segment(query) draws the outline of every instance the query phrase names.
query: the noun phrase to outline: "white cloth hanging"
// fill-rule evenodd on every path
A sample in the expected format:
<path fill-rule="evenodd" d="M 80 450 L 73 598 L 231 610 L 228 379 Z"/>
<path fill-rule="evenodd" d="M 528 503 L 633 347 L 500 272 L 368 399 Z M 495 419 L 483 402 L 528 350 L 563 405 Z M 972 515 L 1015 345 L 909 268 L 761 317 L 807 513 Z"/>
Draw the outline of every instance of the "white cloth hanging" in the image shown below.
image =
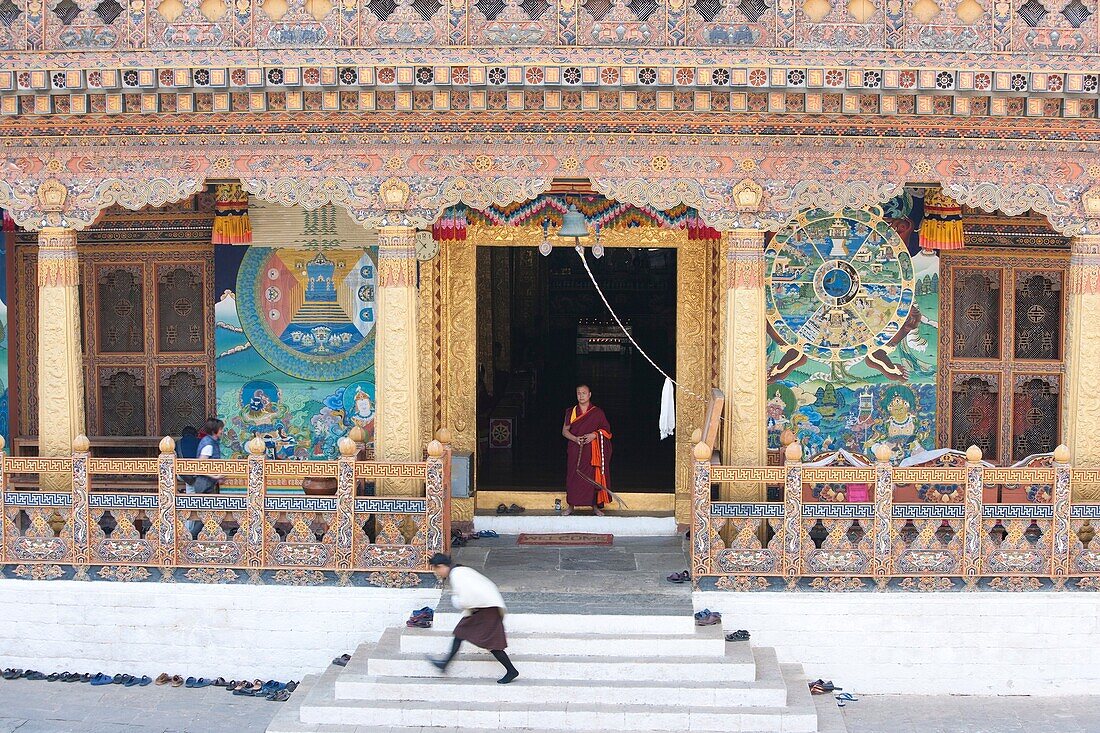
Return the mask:
<path fill-rule="evenodd" d="M 671 379 L 666 377 L 662 390 L 661 407 L 659 421 L 659 426 L 660 438 L 663 440 L 673 435 L 676 427 L 675 412 L 675 390 L 674 385 Z"/>

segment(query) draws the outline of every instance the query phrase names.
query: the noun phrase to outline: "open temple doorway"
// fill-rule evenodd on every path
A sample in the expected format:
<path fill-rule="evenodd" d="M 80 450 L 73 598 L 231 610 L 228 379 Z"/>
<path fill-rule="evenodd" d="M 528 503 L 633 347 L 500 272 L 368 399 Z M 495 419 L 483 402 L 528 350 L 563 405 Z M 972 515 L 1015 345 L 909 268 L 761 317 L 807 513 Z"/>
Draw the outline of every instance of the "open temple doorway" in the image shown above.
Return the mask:
<path fill-rule="evenodd" d="M 613 456 L 610 468 L 611 488 L 618 493 L 673 494 L 675 487 L 675 440 L 661 440 L 658 428 L 663 378 L 618 330 L 573 248 L 555 248 L 548 257 L 540 256 L 533 247 L 479 247 L 477 254 L 478 293 L 477 344 L 478 383 L 477 418 L 479 441 L 477 480 L 479 491 L 535 492 L 564 491 L 567 447 L 561 433 L 565 412 L 576 403 L 575 387 L 587 383 L 593 392 L 592 403 L 606 411 L 613 436 Z M 664 369 L 675 378 L 677 305 L 676 249 L 607 248 L 601 260 L 585 254 L 608 300 L 640 346 Z"/>

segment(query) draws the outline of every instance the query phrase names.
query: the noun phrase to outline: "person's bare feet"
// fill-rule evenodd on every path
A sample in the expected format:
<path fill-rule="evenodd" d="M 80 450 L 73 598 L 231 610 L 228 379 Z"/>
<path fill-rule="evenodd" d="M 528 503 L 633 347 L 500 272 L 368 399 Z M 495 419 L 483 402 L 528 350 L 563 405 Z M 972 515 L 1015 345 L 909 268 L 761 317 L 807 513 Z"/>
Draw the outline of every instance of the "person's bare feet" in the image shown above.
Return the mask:
<path fill-rule="evenodd" d="M 573 506 L 569 506 L 562 512 L 562 516 L 568 516 L 572 515 L 573 511 Z"/>
<path fill-rule="evenodd" d="M 593 510 L 595 516 L 604 516 L 604 512 L 600 509 L 598 507 L 594 507 Z"/>

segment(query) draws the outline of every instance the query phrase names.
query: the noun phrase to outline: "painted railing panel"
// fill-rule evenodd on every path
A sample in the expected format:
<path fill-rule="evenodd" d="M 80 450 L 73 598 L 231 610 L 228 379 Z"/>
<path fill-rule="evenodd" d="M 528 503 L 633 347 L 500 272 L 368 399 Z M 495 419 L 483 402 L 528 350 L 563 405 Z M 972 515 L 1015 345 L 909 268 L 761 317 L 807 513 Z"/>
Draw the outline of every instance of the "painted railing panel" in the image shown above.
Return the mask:
<path fill-rule="evenodd" d="M 303 462 L 271 461 L 260 455 L 224 460 L 177 460 L 172 452 L 155 459 L 95 458 L 80 452 L 65 458 L 27 458 L 0 456 L 0 563 L 6 576 L 33 579 L 171 580 L 189 582 L 265 582 L 296 584 L 346 584 L 411 587 L 434 582 L 425 563 L 432 553 L 446 551 L 450 541 L 444 522 L 450 500 L 444 478 L 449 451 L 431 446 L 425 462 L 357 462 L 352 453 L 334 461 Z M 398 478 L 424 481 L 424 496 L 356 496 L 357 485 L 365 480 Z M 182 475 L 224 475 L 227 484 L 243 486 L 243 491 L 209 494 L 183 494 Z M 285 492 L 285 487 L 300 486 L 304 478 L 336 478 L 335 496 L 318 496 Z M 149 490 L 129 491 L 112 487 L 121 475 L 130 480 L 148 478 Z M 20 474 L 20 486 L 31 490 L 9 490 L 9 476 Z"/>
<path fill-rule="evenodd" d="M 869 466 L 807 466 L 794 459 L 779 467 L 712 466 L 708 460 L 696 460 L 691 552 L 696 584 L 699 589 L 752 590 L 798 589 L 813 590 L 952 590 L 1095 589 L 1100 588 L 1100 505 L 1071 502 L 1074 481 L 1097 481 L 1095 470 L 1071 469 L 1064 454 L 1056 453 L 1028 465 L 1005 468 L 987 466 L 977 455 L 959 465 L 895 467 L 885 461 Z M 727 502 L 711 500 L 717 484 L 758 485 L 763 482 L 785 486 L 782 502 Z M 696 456 L 709 456 L 709 449 L 699 449 Z"/>

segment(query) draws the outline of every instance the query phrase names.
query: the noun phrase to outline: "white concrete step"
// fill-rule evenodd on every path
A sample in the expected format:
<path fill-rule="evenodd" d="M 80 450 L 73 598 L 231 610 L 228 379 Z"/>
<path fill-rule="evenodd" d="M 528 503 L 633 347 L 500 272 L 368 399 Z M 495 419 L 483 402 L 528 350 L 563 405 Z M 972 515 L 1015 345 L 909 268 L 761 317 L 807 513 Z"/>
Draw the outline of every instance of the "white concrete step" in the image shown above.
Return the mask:
<path fill-rule="evenodd" d="M 616 635 L 576 633 L 512 632 L 508 634 L 508 654 L 560 656 L 643 656 L 648 659 L 673 656 L 725 657 L 726 644 L 720 625 L 706 627 L 693 627 L 694 633 L 687 635 L 627 634 Z M 451 647 L 451 631 L 439 629 L 408 629 L 400 636 L 400 650 L 404 653 L 420 655 L 428 654 L 439 655 Z M 466 643 L 459 654 L 489 653 Z"/>
<path fill-rule="evenodd" d="M 671 700 L 676 704 L 702 708 L 746 706 L 781 706 L 785 704 L 787 693 L 774 651 L 770 649 L 754 649 L 758 678 L 749 682 L 720 679 L 647 681 L 619 680 L 596 684 L 589 680 L 546 680 L 523 678 L 523 684 L 509 685 L 505 690 L 483 678 L 464 678 L 451 675 L 422 679 L 411 685 L 406 677 L 374 677 L 348 672 L 335 681 L 335 698 L 341 700 L 435 701 L 442 705 L 505 700 L 510 702 L 534 704 L 550 700 L 566 700 L 576 703 L 596 703 L 629 705 L 662 704 Z"/>
<path fill-rule="evenodd" d="M 597 729 L 608 731 L 748 731 L 757 732 L 816 733 L 817 713 L 809 694 L 798 696 L 789 689 L 785 706 L 739 707 L 696 709 L 673 700 L 652 700 L 647 704 L 578 703 L 571 700 L 551 700 L 535 703 L 507 701 L 508 690 L 501 690 L 499 699 L 491 702 L 467 702 L 457 706 L 434 701 L 363 700 L 342 700 L 335 698 L 333 686 L 325 684 L 310 688 L 298 712 L 303 723 L 331 725 L 386 725 L 404 728 L 427 727 L 439 728 L 480 727 L 495 730 L 535 729 L 545 731 Z M 521 676 L 513 685 L 524 683 Z M 609 687 L 615 683 L 603 682 Z"/>
<path fill-rule="evenodd" d="M 691 615 L 665 616 L 641 615 L 603 615 L 508 613 L 503 620 L 507 633 L 535 633 L 548 635 L 581 633 L 616 637 L 622 635 L 670 635 L 695 636 L 697 628 Z M 433 620 L 433 630 L 451 633 L 463 614 L 440 608 Z M 701 628 L 718 628 L 719 626 Z"/>
<path fill-rule="evenodd" d="M 581 655 L 569 656 L 551 656 L 536 654 L 509 654 L 518 669 L 529 679 L 591 679 L 593 675 L 608 681 L 626 679 L 644 681 L 721 678 L 733 681 L 753 681 L 755 677 L 755 663 L 748 645 L 728 644 L 723 657 L 702 657 L 687 655 L 650 658 L 641 650 L 632 655 L 614 656 Z M 384 632 L 370 656 L 363 661 L 364 654 L 356 654 L 346 670 L 348 674 L 364 674 L 373 676 L 420 678 L 437 676 L 438 671 L 422 657 L 403 654 L 400 648 L 400 630 L 391 629 Z M 449 669 L 450 674 L 460 677 L 499 678 L 500 664 L 489 655 L 464 655 L 460 653 Z M 365 662 L 365 670 L 359 666 Z"/>
<path fill-rule="evenodd" d="M 677 524 L 674 517 L 605 516 L 599 517 L 593 515 L 575 514 L 570 516 L 523 514 L 519 515 L 474 515 L 474 531 L 491 530 L 503 535 L 517 535 L 523 533 L 590 533 L 611 534 L 617 537 L 639 537 L 672 536 L 677 534 Z"/>

